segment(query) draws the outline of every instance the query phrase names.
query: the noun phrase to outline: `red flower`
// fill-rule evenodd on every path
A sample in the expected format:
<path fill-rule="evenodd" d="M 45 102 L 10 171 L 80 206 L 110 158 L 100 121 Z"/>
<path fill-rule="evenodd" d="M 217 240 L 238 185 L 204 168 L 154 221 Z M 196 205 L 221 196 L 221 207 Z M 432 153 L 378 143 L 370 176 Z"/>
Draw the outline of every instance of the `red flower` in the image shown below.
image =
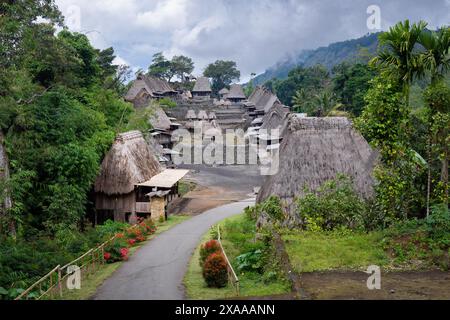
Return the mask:
<path fill-rule="evenodd" d="M 121 248 L 120 251 L 121 255 L 123 258 L 128 256 L 129 251 L 128 248 Z"/>
<path fill-rule="evenodd" d="M 104 258 L 105 260 L 109 260 L 111 258 L 111 254 L 107 252 L 104 253 Z"/>
<path fill-rule="evenodd" d="M 128 242 L 130 246 L 132 246 L 136 243 L 136 239 L 129 239 Z"/>
<path fill-rule="evenodd" d="M 122 233 L 117 233 L 116 236 L 116 238 L 120 238 L 118 239 L 124 238 L 124 234 Z"/>

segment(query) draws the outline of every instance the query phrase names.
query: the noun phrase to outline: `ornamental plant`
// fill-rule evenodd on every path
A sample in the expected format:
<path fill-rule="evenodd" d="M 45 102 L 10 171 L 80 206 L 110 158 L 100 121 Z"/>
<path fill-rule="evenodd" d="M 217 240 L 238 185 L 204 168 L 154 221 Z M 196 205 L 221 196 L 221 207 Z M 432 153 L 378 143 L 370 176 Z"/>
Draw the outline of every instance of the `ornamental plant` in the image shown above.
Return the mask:
<path fill-rule="evenodd" d="M 203 276 L 209 288 L 210 287 L 221 288 L 226 286 L 228 279 L 227 264 L 225 259 L 222 253 L 217 252 L 212 254 L 208 256 L 203 266 Z"/>
<path fill-rule="evenodd" d="M 200 266 L 203 266 L 208 256 L 214 253 L 220 253 L 221 251 L 220 245 L 218 241 L 216 240 L 209 240 L 201 246 L 200 251 L 200 258 L 199 260 Z"/>
<path fill-rule="evenodd" d="M 119 238 L 115 238 L 112 242 L 105 247 L 104 259 L 105 259 L 107 263 L 113 263 L 117 261 L 126 260 L 128 259 L 128 252 L 127 243 L 125 239 Z"/>

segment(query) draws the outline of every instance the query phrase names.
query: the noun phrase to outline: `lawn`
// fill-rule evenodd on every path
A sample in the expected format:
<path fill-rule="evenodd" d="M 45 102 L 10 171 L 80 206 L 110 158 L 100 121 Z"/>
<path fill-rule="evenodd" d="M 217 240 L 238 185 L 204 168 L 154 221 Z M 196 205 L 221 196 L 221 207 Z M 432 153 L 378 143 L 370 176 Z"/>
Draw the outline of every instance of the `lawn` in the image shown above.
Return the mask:
<path fill-rule="evenodd" d="M 288 293 L 291 291 L 289 282 L 279 272 L 272 255 L 270 259 L 272 263 L 268 263 L 263 273 L 251 272 L 239 272 L 238 265 L 236 262 L 236 257 L 243 253 L 253 250 L 262 246 L 260 242 L 255 240 L 255 222 L 247 219 L 243 214 L 226 219 L 220 223 L 222 235 L 222 240 L 225 251 L 233 266 L 237 273 L 240 283 L 240 297 L 275 295 Z M 219 289 L 207 287 L 202 276 L 202 270 L 199 264 L 199 258 L 200 244 L 192 256 L 184 281 L 188 299 L 222 299 L 236 297 L 234 287 L 229 283 L 227 287 Z M 204 235 L 201 244 L 212 238 L 212 231 Z"/>
<path fill-rule="evenodd" d="M 339 269 L 352 270 L 365 270 L 370 265 L 384 266 L 389 264 L 389 259 L 383 248 L 382 241 L 383 237 L 382 233 L 377 232 L 367 233 L 345 232 L 321 232 L 300 231 L 296 232 L 287 232 L 282 235 L 283 240 L 292 265 L 296 272 L 309 272 Z"/>
<path fill-rule="evenodd" d="M 66 291 L 63 297 L 64 300 L 84 300 L 88 299 L 94 295 L 98 287 L 119 268 L 122 264 L 127 262 L 120 261 L 115 263 L 103 265 L 93 274 L 82 281 L 81 289 L 78 290 Z M 144 242 L 134 247 L 130 248 L 130 255 L 134 254 L 142 246 L 159 234 L 190 218 L 190 216 L 184 215 L 169 215 L 167 221 L 162 222 L 156 221 L 155 223 L 157 227 L 157 231 Z"/>

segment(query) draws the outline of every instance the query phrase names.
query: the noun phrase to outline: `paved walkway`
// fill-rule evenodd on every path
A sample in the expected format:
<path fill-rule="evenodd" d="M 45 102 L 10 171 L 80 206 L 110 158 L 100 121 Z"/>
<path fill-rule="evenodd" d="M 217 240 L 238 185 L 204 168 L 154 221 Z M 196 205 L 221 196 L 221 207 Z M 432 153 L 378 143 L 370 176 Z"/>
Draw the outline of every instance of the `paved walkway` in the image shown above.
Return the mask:
<path fill-rule="evenodd" d="M 190 259 L 201 238 L 211 226 L 228 217 L 239 214 L 246 207 L 254 204 L 254 198 L 244 201 L 228 204 L 209 210 L 202 214 L 194 217 L 162 233 L 142 247 L 108 279 L 101 285 L 93 298 L 99 300 L 155 300 L 159 299 L 176 300 L 185 299 L 183 280 Z"/>

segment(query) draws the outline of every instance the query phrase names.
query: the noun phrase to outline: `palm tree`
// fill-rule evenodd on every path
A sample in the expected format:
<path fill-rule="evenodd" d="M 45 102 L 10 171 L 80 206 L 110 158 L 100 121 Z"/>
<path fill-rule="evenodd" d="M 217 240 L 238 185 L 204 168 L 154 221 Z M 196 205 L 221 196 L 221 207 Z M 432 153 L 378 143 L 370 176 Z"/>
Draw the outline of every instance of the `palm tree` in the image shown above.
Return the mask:
<path fill-rule="evenodd" d="M 402 85 L 406 104 L 409 105 L 409 90 L 412 80 L 417 76 L 421 76 L 423 72 L 420 55 L 417 49 L 417 45 L 419 38 L 427 26 L 427 22 L 421 21 L 411 25 L 408 19 L 403 22 L 400 22 L 379 36 L 379 40 L 382 50 L 370 63 L 377 64 L 383 68 L 385 72 L 399 81 Z"/>
<path fill-rule="evenodd" d="M 421 54 L 421 64 L 423 68 L 431 73 L 431 84 L 436 85 L 450 69 L 450 28 L 445 27 L 436 32 L 424 30 L 420 35 L 418 41 L 426 51 Z M 445 189 L 446 200 L 448 203 L 448 168 L 449 150 L 445 143 L 443 143 L 444 147 L 441 171 L 441 179 Z M 427 191 L 427 217 L 429 214 L 429 207 L 431 188 L 431 146 L 433 137 L 431 132 L 429 132 L 427 151 L 428 168 Z M 443 128 L 441 135 L 445 139 L 447 135 L 447 128 Z M 440 112 L 445 112 L 445 110 L 431 110 L 430 115 Z M 429 119 L 430 127 L 433 119 Z"/>

